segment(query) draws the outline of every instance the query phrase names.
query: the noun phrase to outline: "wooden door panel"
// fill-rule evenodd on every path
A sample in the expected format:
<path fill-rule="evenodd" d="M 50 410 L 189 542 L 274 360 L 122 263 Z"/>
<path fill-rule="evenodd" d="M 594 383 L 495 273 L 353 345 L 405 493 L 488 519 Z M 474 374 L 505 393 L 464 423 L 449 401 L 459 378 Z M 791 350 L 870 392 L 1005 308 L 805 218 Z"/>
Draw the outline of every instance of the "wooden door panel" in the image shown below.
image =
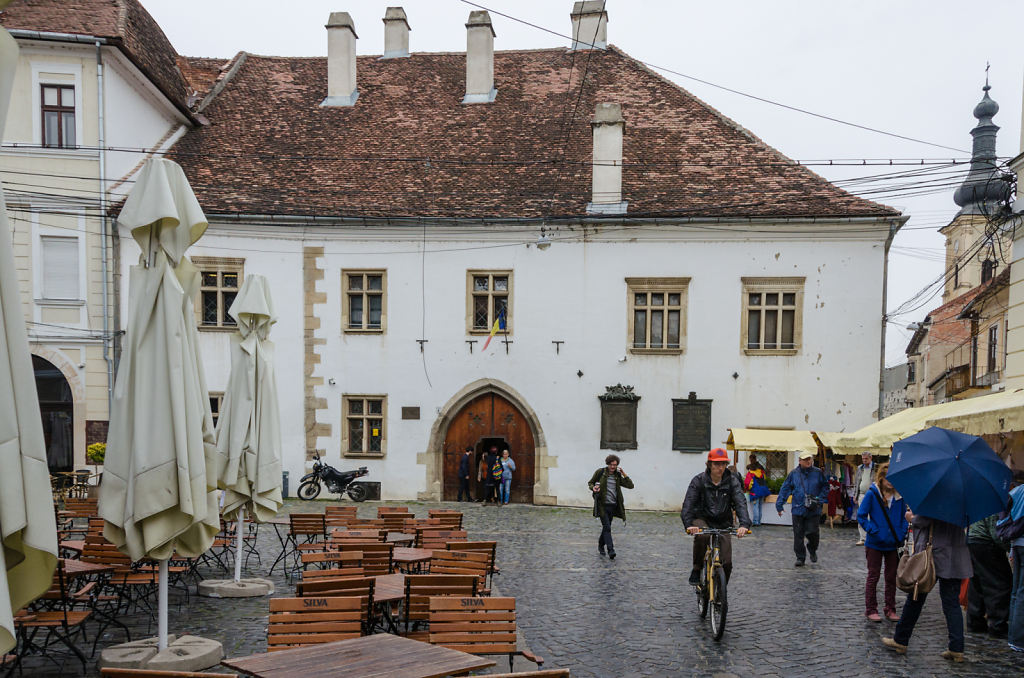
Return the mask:
<path fill-rule="evenodd" d="M 468 446 L 475 449 L 482 438 L 503 438 L 517 466 L 512 482 L 512 501 L 528 503 L 533 502 L 534 460 L 534 441 L 528 421 L 514 405 L 500 395 L 489 393 L 477 397 L 467 404 L 452 418 L 445 437 L 443 453 L 443 499 L 456 500 L 458 488 L 458 463 L 463 450 Z M 476 464 L 471 468 L 471 483 L 475 497 L 480 490 L 476 487 Z"/>

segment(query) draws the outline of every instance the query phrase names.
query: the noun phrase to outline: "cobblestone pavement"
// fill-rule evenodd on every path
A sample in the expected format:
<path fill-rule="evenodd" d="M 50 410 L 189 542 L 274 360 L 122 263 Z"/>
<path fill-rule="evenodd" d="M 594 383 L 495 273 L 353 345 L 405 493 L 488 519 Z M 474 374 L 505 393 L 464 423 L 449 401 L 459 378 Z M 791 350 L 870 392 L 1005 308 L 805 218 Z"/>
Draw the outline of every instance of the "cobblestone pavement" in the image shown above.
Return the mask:
<path fill-rule="evenodd" d="M 892 622 L 870 623 L 863 618 L 864 555 L 852 528 L 823 528 L 819 563 L 795 570 L 790 529 L 782 527 L 759 527 L 755 536 L 735 542 L 726 633 L 720 643 L 712 640 L 709 622 L 697 616 L 694 593 L 686 583 L 693 540 L 684 536 L 677 513 L 628 512 L 628 524 L 616 521 L 613 532 L 619 557 L 613 562 L 599 555 L 595 546 L 600 526 L 587 509 L 405 502 L 419 515 L 434 506 L 463 506 L 469 537 L 498 540 L 501 574 L 495 578 L 496 594 L 516 596 L 520 629 L 529 648 L 546 659 L 546 667 L 570 667 L 573 676 L 612 677 L 643 676 L 997 676 L 1024 675 L 1024 657 L 982 634 L 967 634 L 967 662 L 953 665 L 939 657 L 946 635 L 937 594 L 930 595 L 906 656 L 895 655 L 881 646 L 879 638 L 892 633 Z M 192 597 L 188 602 L 172 591 L 169 624 L 170 633 L 190 633 L 222 641 L 227 656 L 240 656 L 265 651 L 266 598 L 225 600 Z M 272 528 L 264 525 L 258 538 L 264 566 L 252 563 L 248 575 L 261 576 L 280 548 Z M 134 638 L 154 635 L 156 622 L 146 613 L 125 616 Z M 25 665 L 25 675 L 61 675 L 53 664 L 33 657 Z M 290 500 L 284 510 L 323 510 L 323 502 L 313 505 Z M 110 632 L 101 640 L 100 647 L 123 641 L 122 633 Z M 278 569 L 276 595 L 289 595 L 289 589 Z M 360 504 L 360 516 L 375 514 L 377 503 Z M 63 676 L 80 671 L 77 662 L 66 661 Z M 534 667 L 527 660 L 516 659 L 516 671 Z M 205 569 L 204 575 L 217 578 L 228 575 Z M 506 660 L 490 671 L 508 670 Z"/>

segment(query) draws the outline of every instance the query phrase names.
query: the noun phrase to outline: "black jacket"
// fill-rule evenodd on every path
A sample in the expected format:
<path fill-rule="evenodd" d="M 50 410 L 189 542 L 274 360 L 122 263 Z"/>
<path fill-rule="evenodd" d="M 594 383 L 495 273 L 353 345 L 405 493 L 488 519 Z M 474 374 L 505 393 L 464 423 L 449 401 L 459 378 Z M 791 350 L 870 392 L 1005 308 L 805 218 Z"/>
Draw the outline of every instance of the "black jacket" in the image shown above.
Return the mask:
<path fill-rule="evenodd" d="M 713 484 L 708 471 L 700 473 L 691 480 L 684 499 L 680 515 L 685 528 L 693 527 L 693 521 L 698 518 L 703 519 L 711 528 L 724 529 L 733 526 L 733 510 L 738 515 L 740 526 L 750 528 L 752 524 L 748 515 L 745 495 L 739 476 L 726 469 L 718 486 Z"/>
<path fill-rule="evenodd" d="M 460 479 L 464 479 L 470 475 L 470 464 L 469 464 L 471 455 L 467 453 L 463 453 L 459 463 L 458 472 L 458 476 Z"/>

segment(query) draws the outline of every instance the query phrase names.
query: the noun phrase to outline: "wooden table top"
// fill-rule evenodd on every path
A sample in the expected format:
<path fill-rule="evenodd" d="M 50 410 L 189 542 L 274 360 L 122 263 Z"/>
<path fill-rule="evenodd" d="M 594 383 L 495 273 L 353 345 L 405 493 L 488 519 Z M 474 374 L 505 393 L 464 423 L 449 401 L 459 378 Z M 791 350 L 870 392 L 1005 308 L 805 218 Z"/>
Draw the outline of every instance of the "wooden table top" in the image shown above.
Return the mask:
<path fill-rule="evenodd" d="M 65 571 L 66 575 L 71 578 L 115 571 L 116 568 L 111 565 L 87 562 L 75 559 L 63 559 Z"/>
<path fill-rule="evenodd" d="M 433 550 L 429 549 L 402 547 L 396 547 L 393 552 L 393 561 L 409 564 L 408 563 L 422 562 L 429 561 L 432 556 Z"/>
<path fill-rule="evenodd" d="M 66 540 L 59 542 L 59 547 L 66 549 L 70 551 L 80 552 L 84 550 L 85 540 Z"/>
<path fill-rule="evenodd" d="M 438 678 L 494 666 L 494 661 L 458 651 L 389 634 L 377 634 L 352 639 L 275 652 L 222 660 L 222 665 L 261 678 L 273 678 L 300 675 L 306 678 L 313 678 L 345 676 L 349 678 Z"/>

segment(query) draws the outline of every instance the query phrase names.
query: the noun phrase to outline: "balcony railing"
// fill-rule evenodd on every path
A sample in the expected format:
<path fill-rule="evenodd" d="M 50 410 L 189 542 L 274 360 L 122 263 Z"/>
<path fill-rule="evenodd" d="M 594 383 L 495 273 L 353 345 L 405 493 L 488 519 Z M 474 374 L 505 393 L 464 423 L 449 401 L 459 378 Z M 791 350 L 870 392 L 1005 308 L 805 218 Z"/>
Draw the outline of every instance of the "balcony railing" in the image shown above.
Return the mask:
<path fill-rule="evenodd" d="M 951 396 L 964 391 L 971 387 L 971 371 L 969 363 L 968 365 L 960 365 L 949 369 L 946 380 L 946 396 Z"/>

